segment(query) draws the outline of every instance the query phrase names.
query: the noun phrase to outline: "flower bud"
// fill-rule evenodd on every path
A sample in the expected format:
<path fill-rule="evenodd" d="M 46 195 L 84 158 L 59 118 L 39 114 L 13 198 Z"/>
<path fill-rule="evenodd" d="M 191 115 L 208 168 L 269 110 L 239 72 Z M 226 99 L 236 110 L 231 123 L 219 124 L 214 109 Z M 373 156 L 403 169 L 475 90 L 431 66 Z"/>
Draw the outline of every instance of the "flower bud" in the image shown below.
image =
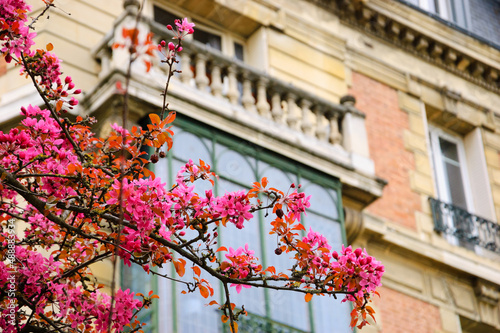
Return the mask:
<path fill-rule="evenodd" d="M 173 30 L 172 26 L 170 25 L 168 25 L 166 26 L 168 30 Z"/>
<path fill-rule="evenodd" d="M 73 106 L 79 105 L 78 104 L 78 100 L 74 99 L 76 98 L 71 98 L 69 102 L 70 105 Z"/>
<path fill-rule="evenodd" d="M 164 47 L 166 46 L 166 43 L 163 39 L 160 43 L 161 46 Z"/>
<path fill-rule="evenodd" d="M 70 76 L 66 76 L 65 81 L 66 84 L 70 84 L 68 83 L 72 82 L 72 78 Z"/>
<path fill-rule="evenodd" d="M 171 42 L 169 42 L 168 45 L 169 50 L 171 51 L 175 50 L 175 45 Z"/>
<path fill-rule="evenodd" d="M 185 235 L 185 231 L 181 231 L 180 233 L 179 231 L 179 236 L 184 236 Z"/>
<path fill-rule="evenodd" d="M 78 89 L 74 91 L 73 94 L 80 94 L 81 93 L 81 89 Z"/>
<path fill-rule="evenodd" d="M 75 87 L 75 84 L 72 82 L 71 81 L 68 85 L 68 89 L 71 90 Z"/>

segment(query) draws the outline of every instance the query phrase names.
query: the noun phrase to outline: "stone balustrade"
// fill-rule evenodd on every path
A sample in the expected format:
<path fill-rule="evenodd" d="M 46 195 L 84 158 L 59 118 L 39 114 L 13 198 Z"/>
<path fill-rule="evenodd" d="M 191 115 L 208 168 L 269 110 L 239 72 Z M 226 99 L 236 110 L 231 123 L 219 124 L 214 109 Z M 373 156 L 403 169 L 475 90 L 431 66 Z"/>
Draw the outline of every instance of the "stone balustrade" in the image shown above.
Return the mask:
<path fill-rule="evenodd" d="M 355 108 L 355 98 L 347 95 L 337 104 L 324 99 L 254 68 L 237 59 L 233 59 L 210 47 L 195 41 L 183 41 L 183 50 L 178 57 L 179 62 L 174 66 L 181 72 L 173 77 L 176 82 L 198 92 L 202 95 L 210 95 L 221 103 L 225 103 L 233 108 L 254 115 L 256 120 L 270 124 L 274 123 L 280 128 L 285 128 L 299 133 L 306 138 L 311 138 L 310 146 L 316 141 L 319 145 L 337 147 L 336 152 L 342 151 L 343 165 L 346 157 L 350 160 L 350 168 L 359 170 L 366 174 L 374 174 L 373 163 L 370 159 L 366 134 L 364 114 Z M 111 47 L 120 37 L 121 26 L 130 26 L 125 16 L 122 22 L 117 24 L 114 31 L 95 51 L 96 57 L 100 60 L 102 68 L 101 74 L 102 78 L 117 70 L 125 72 L 128 57 L 124 48 L 112 49 Z M 159 43 L 162 39 L 167 41 L 172 38 L 171 32 L 161 25 L 146 19 L 141 24 L 140 29 L 154 32 L 154 43 Z M 165 81 L 169 68 L 158 59 L 153 69 L 156 75 L 165 75 Z"/>

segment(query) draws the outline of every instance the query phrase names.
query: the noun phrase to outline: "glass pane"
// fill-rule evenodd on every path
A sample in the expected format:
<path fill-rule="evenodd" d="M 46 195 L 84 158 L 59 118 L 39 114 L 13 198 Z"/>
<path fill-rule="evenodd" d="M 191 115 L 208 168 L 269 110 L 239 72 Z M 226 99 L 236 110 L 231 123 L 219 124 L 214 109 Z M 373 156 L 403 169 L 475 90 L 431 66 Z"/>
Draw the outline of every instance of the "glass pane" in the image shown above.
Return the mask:
<path fill-rule="evenodd" d="M 234 250 L 247 244 L 249 249 L 254 251 L 254 255 L 260 259 L 262 258 L 260 235 L 260 227 L 258 217 L 255 214 L 253 219 L 245 223 L 243 229 L 237 229 L 232 223 L 228 223 L 226 228 L 222 227 L 219 231 L 221 242 L 226 248 L 232 247 Z M 260 315 L 265 316 L 265 305 L 264 290 L 255 288 L 243 288 L 239 294 L 236 291 L 235 287 L 231 287 L 230 292 L 231 302 L 236 304 L 237 307 L 244 305 L 247 311 Z M 222 195 L 226 192 L 231 192 L 241 190 L 241 186 L 222 179 L 218 182 L 219 186 L 219 195 Z M 224 260 L 225 251 L 221 259 Z"/>
<path fill-rule="evenodd" d="M 268 187 L 273 187 L 282 191 L 286 193 L 290 187 L 291 184 L 297 182 L 297 176 L 287 172 L 285 172 L 270 165 L 264 162 L 259 161 L 259 178 L 267 177 L 269 183 Z"/>
<path fill-rule="evenodd" d="M 212 165 L 210 154 L 208 147 L 210 147 L 208 140 L 202 139 L 191 133 L 187 132 L 177 132 L 176 130 L 173 142 L 173 148 L 174 156 L 183 161 L 187 161 L 191 159 L 197 164 L 199 163 L 199 159 L 201 159 L 207 163 Z"/>
<path fill-rule="evenodd" d="M 175 19 L 179 19 L 180 18 L 176 15 L 171 13 L 159 7 L 155 6 L 154 7 L 154 19 L 155 21 L 164 25 L 174 25 L 174 23 Z"/>
<path fill-rule="evenodd" d="M 465 196 L 464 187 L 461 170 L 459 166 L 444 162 L 446 172 L 449 191 L 451 198 L 451 203 L 464 209 L 467 209 L 467 205 Z"/>
<path fill-rule="evenodd" d="M 443 156 L 457 162 L 459 162 L 457 145 L 454 143 L 444 139 L 440 137 L 439 140 L 440 146 Z"/>
<path fill-rule="evenodd" d="M 309 330 L 310 321 L 309 318 L 308 306 L 304 299 L 304 295 L 299 293 L 273 290 L 268 290 L 269 299 L 270 315 L 273 320 L 298 328 L 305 330 Z M 276 217 L 271 211 L 265 219 L 266 259 L 267 266 L 274 266 L 278 272 L 283 272 L 290 276 L 290 270 L 295 261 L 292 253 L 283 253 L 279 256 L 274 252 L 277 247 L 277 235 L 269 235 L 269 232 L 272 228 L 270 224 Z"/>
<path fill-rule="evenodd" d="M 241 61 L 244 61 L 244 49 L 242 44 L 235 42 L 234 43 L 234 52 L 235 58 Z"/>
<path fill-rule="evenodd" d="M 121 271 L 122 276 L 121 281 L 122 279 L 122 290 L 129 289 L 135 293 L 141 293 L 147 295 L 151 289 L 153 291 L 152 275 L 147 275 L 143 268 L 133 263 L 131 267 L 123 265 Z M 155 325 L 155 319 L 153 315 L 153 308 L 152 308 L 142 310 L 138 316 L 138 320 L 147 324 L 144 328 L 144 333 L 150 333 L 152 329 L 153 325 Z"/>
<path fill-rule="evenodd" d="M 338 213 L 337 204 L 335 200 L 331 197 L 329 191 L 315 183 L 312 183 L 306 180 L 302 181 L 302 186 L 301 191 L 305 192 L 306 196 L 311 196 L 310 201 L 311 206 L 310 206 L 309 210 L 326 215 L 334 219 L 338 219 L 339 214 Z"/>
<path fill-rule="evenodd" d="M 158 278 L 158 294 L 160 297 L 158 301 L 158 306 L 157 308 L 159 313 L 158 318 L 158 325 L 159 323 L 158 332 L 161 333 L 169 333 L 173 332 L 173 305 L 174 307 L 172 290 L 173 286 L 171 280 L 163 278 Z M 173 269 L 170 265 L 166 265 L 168 266 L 160 270 L 160 273 L 170 275 Z"/>
<path fill-rule="evenodd" d="M 178 333 L 197 333 L 201 332 L 214 333 L 220 333 L 220 314 L 215 306 L 206 306 L 209 302 L 209 300 L 202 297 L 198 291 L 186 294 L 181 294 L 181 291 L 186 289 L 184 285 L 176 283 L 177 313 Z M 202 278 L 207 279 L 215 290 L 214 300 L 220 300 L 219 284 L 207 275 L 202 273 Z M 190 275 L 186 269 L 186 276 Z"/>
<path fill-rule="evenodd" d="M 222 45 L 221 41 L 221 37 L 217 35 L 211 33 L 200 29 L 195 29 L 195 31 L 193 35 L 194 40 L 198 41 L 215 49 L 221 51 L 221 45 Z"/>
<path fill-rule="evenodd" d="M 217 172 L 220 176 L 224 176 L 228 178 L 239 182 L 250 187 L 255 180 L 255 174 L 254 170 L 255 166 L 255 158 L 244 156 L 234 151 L 226 149 L 219 145 L 216 145 L 217 159 Z"/>
<path fill-rule="evenodd" d="M 339 295 L 336 301 L 333 297 L 326 296 L 318 297 L 313 297 L 312 303 L 315 332 L 324 332 L 347 333 L 354 332 L 349 328 L 350 320 L 350 312 L 351 310 L 349 302 L 341 303 L 343 296 Z"/>

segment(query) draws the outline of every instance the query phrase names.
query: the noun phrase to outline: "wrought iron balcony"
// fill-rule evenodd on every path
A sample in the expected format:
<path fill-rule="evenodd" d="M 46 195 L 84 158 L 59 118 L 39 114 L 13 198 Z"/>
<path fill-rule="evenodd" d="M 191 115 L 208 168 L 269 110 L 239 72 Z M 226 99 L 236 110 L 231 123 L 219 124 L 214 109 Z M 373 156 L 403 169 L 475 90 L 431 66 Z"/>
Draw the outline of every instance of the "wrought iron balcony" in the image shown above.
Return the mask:
<path fill-rule="evenodd" d="M 491 221 L 484 219 L 456 206 L 438 200 L 433 198 L 429 198 L 434 222 L 434 229 L 447 237 L 450 237 L 450 241 L 458 244 L 467 248 L 473 249 L 477 246 L 499 254 L 500 254 L 500 225 Z"/>
<path fill-rule="evenodd" d="M 310 333 L 272 320 L 255 314 L 248 313 L 248 316 L 239 316 L 238 329 L 238 333 Z M 227 329 L 224 331 L 228 332 L 231 330 Z"/>

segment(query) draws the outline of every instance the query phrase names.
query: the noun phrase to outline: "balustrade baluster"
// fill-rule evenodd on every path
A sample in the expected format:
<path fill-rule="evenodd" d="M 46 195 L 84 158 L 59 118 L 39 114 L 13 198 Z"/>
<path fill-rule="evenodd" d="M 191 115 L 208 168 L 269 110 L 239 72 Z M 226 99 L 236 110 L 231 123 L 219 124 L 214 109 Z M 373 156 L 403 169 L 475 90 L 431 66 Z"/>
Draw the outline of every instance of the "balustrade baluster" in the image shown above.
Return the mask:
<path fill-rule="evenodd" d="M 328 121 L 325 116 L 323 111 L 321 110 L 319 106 L 314 106 L 313 111 L 316 116 L 316 137 L 321 141 L 326 141 L 327 139 L 327 131 Z"/>
<path fill-rule="evenodd" d="M 302 117 L 302 121 L 301 128 L 303 133 L 307 135 L 313 136 L 314 135 L 314 131 L 312 119 L 314 115 L 310 109 L 311 105 L 311 102 L 307 100 L 303 99 L 302 99 L 301 103 Z"/>
<path fill-rule="evenodd" d="M 339 130 L 339 125 L 338 127 L 339 121 L 339 116 L 337 112 L 330 112 L 327 116 L 330 125 L 330 129 L 329 142 L 333 144 L 340 144 L 342 141 L 342 136 Z"/>
<path fill-rule="evenodd" d="M 252 94 L 252 83 L 250 79 L 249 78 L 247 73 L 243 73 L 243 84 L 242 99 L 241 101 L 244 108 L 248 111 L 256 114 L 255 99 Z"/>
<path fill-rule="evenodd" d="M 205 92 L 208 86 L 209 80 L 206 74 L 206 64 L 207 58 L 204 54 L 200 53 L 195 56 L 196 72 L 195 82 L 196 84 L 198 89 Z"/>
<path fill-rule="evenodd" d="M 228 89 L 227 96 L 231 104 L 237 104 L 239 95 L 238 89 L 237 85 L 238 85 L 236 74 L 236 70 L 235 66 L 230 66 L 227 71 L 228 71 L 228 85 L 229 85 Z"/>
<path fill-rule="evenodd" d="M 300 114 L 297 106 L 295 100 L 296 100 L 296 96 L 295 95 L 291 93 L 287 95 L 287 105 L 288 109 L 287 116 L 287 122 L 290 128 L 294 129 L 295 130 L 300 130 Z"/>
<path fill-rule="evenodd" d="M 278 123 L 283 123 L 283 113 L 284 115 L 283 109 L 281 103 L 281 97 L 279 93 L 278 92 L 274 92 L 272 98 L 271 103 L 272 101 L 272 111 L 271 111 L 273 119 Z"/>
<path fill-rule="evenodd" d="M 212 95 L 220 99 L 222 96 L 222 84 L 221 69 L 219 65 L 213 63 L 212 67 L 211 76 L 212 76 L 211 89 Z"/>
<path fill-rule="evenodd" d="M 181 66 L 181 71 L 180 76 L 181 82 L 188 85 L 193 77 L 193 73 L 191 69 L 191 61 L 190 56 L 185 49 L 180 54 Z"/>
<path fill-rule="evenodd" d="M 271 115 L 270 114 L 270 106 L 267 100 L 267 95 L 266 88 L 268 81 L 266 78 L 262 77 L 258 80 L 257 87 L 257 102 L 256 106 L 259 113 L 261 115 L 264 117 L 269 119 Z"/>

